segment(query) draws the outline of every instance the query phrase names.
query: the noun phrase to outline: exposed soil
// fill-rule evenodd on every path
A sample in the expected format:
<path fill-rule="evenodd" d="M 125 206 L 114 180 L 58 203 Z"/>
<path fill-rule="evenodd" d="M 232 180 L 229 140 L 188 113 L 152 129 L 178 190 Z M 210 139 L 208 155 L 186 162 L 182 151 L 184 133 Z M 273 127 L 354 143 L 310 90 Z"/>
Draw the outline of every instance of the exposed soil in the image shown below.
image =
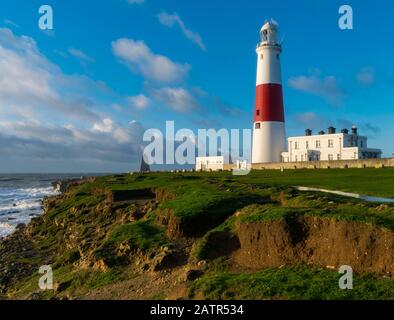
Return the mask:
<path fill-rule="evenodd" d="M 366 273 L 371 272 L 393 276 L 394 272 L 394 234 L 387 230 L 360 223 L 315 217 L 301 217 L 294 221 L 288 221 L 282 220 L 247 223 L 238 223 L 237 234 L 241 248 L 233 252 L 233 258 L 239 265 L 255 269 L 278 267 L 285 265 L 302 263 L 319 265 L 330 268 L 337 268 L 342 265 L 350 265 L 354 271 Z"/>

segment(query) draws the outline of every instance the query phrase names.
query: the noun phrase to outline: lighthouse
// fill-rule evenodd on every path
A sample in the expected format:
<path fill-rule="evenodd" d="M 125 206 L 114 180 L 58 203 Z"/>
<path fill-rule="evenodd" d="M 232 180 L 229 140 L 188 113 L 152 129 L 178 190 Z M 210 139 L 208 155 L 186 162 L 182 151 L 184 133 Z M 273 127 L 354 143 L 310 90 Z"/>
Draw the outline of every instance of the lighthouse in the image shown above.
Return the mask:
<path fill-rule="evenodd" d="M 254 117 L 253 139 L 252 152 L 252 163 L 260 163 L 281 162 L 281 153 L 286 151 L 285 144 L 285 123 L 280 60 L 280 56 L 282 49 L 279 39 L 279 35 L 278 24 L 272 20 L 265 22 L 260 33 L 260 40 L 256 50 L 258 58 L 257 67 L 256 94 Z"/>

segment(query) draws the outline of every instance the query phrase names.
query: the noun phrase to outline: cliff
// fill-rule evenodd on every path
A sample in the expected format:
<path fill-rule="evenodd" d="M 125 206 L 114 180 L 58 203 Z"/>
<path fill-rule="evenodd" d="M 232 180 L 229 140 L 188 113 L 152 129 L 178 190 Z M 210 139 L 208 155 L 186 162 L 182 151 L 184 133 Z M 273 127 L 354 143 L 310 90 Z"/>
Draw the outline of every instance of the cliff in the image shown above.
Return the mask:
<path fill-rule="evenodd" d="M 45 213 L 0 242 L 0 296 L 7 299 L 184 299 L 200 298 L 221 299 L 247 298 L 252 299 L 390 299 L 394 298 L 394 206 L 370 203 L 331 195 L 302 193 L 288 186 L 277 186 L 261 183 L 259 176 L 235 177 L 228 173 L 186 173 L 180 174 L 151 173 L 102 177 L 68 185 L 62 195 L 46 199 L 44 203 Z M 342 265 L 351 265 L 356 274 L 354 290 L 344 291 L 338 288 L 338 268 Z M 43 291 L 38 288 L 39 268 L 43 265 L 51 265 L 54 272 L 54 290 Z"/>

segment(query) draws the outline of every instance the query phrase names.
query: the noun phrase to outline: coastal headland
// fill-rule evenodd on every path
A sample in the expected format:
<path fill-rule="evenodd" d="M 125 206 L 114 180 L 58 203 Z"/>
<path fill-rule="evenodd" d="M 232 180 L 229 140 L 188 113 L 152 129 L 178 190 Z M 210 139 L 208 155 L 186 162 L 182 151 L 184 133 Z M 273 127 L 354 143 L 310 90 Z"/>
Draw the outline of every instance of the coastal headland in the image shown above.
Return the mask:
<path fill-rule="evenodd" d="M 254 171 L 245 176 L 232 176 L 230 172 L 125 174 L 93 178 L 68 184 L 62 194 L 44 199 L 44 213 L 0 242 L 0 297 L 4 299 L 394 299 L 394 204 L 369 202 L 327 193 L 299 191 L 295 186 L 302 186 L 352 192 L 375 197 L 394 198 L 394 168 L 380 169 L 287 170 L 283 172 L 270 170 Z M 339 268 L 344 265 L 351 266 L 354 272 L 354 287 L 351 291 L 338 288 Z M 42 265 L 52 266 L 54 286 L 52 290 L 42 290 L 37 286 L 41 275 L 38 271 Z"/>

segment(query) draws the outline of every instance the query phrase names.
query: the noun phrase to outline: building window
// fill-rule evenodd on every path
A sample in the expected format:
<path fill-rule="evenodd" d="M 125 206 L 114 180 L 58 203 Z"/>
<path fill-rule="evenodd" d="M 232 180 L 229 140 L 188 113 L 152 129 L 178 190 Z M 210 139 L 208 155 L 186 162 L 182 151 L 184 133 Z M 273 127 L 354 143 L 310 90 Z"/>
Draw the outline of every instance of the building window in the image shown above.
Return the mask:
<path fill-rule="evenodd" d="M 331 161 L 333 160 L 333 154 L 329 154 L 328 156 L 328 160 Z"/>
<path fill-rule="evenodd" d="M 334 144 L 332 139 L 329 139 L 328 142 L 328 146 L 329 148 L 333 148 L 333 146 Z"/>
<path fill-rule="evenodd" d="M 320 140 L 316 140 L 316 148 L 320 148 L 321 145 Z"/>
<path fill-rule="evenodd" d="M 256 123 L 255 125 L 255 129 L 260 129 L 261 128 L 261 124 L 260 123 Z"/>
<path fill-rule="evenodd" d="M 256 113 L 258 117 L 260 114 L 260 110 L 257 110 Z"/>
<path fill-rule="evenodd" d="M 361 140 L 360 143 L 360 147 L 363 148 L 363 140 Z"/>
<path fill-rule="evenodd" d="M 295 158 L 295 162 L 299 161 L 298 160 L 298 156 L 296 154 Z"/>
<path fill-rule="evenodd" d="M 337 154 L 337 160 L 341 160 L 341 155 L 339 154 Z"/>
<path fill-rule="evenodd" d="M 298 150 L 299 148 L 299 142 L 295 142 L 295 149 Z"/>
<path fill-rule="evenodd" d="M 306 141 L 306 148 L 308 151 L 309 147 L 309 143 L 310 142 Z"/>

